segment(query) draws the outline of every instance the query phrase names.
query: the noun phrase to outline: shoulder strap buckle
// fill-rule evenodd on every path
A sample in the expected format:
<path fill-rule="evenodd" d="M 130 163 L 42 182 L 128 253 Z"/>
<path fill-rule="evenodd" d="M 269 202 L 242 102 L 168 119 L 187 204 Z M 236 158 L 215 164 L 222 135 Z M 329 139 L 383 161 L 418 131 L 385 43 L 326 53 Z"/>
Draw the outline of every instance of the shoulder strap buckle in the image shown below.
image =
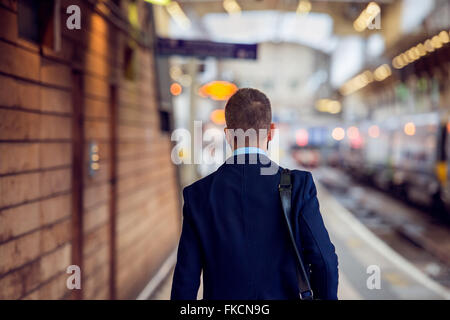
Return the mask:
<path fill-rule="evenodd" d="M 312 290 L 306 290 L 308 291 L 300 292 L 299 295 L 301 300 L 313 300 L 313 294 Z"/>
<path fill-rule="evenodd" d="M 279 190 L 285 189 L 290 190 L 292 189 L 291 179 L 290 170 L 288 169 L 283 169 L 281 173 L 281 177 L 280 181 L 279 186 L 278 185 Z"/>

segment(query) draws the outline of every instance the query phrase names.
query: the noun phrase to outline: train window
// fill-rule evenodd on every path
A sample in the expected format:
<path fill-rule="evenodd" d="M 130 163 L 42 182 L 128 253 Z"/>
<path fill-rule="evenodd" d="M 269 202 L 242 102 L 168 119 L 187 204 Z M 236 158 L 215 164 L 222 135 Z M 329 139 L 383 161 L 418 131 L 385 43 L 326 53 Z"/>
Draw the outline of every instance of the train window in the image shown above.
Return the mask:
<path fill-rule="evenodd" d="M 24 38 L 35 43 L 39 43 L 39 18 L 38 14 L 39 8 L 39 2 L 31 0 L 18 0 L 18 27 L 19 37 Z"/>
<path fill-rule="evenodd" d="M 171 119 L 171 113 L 168 111 L 163 110 L 159 110 L 160 118 L 160 130 L 163 132 L 170 132 L 172 128 Z"/>
<path fill-rule="evenodd" d="M 124 51 L 124 60 L 123 67 L 124 77 L 129 80 L 135 80 L 136 76 L 136 64 L 135 49 L 130 45 L 126 45 Z"/>
<path fill-rule="evenodd" d="M 59 34 L 56 23 L 57 18 L 54 12 L 59 12 L 59 2 L 52 0 L 45 1 L 23 0 L 19 0 L 17 5 L 18 17 L 18 31 L 19 37 L 31 42 L 54 49 L 59 49 L 58 43 L 59 43 L 57 36 Z"/>

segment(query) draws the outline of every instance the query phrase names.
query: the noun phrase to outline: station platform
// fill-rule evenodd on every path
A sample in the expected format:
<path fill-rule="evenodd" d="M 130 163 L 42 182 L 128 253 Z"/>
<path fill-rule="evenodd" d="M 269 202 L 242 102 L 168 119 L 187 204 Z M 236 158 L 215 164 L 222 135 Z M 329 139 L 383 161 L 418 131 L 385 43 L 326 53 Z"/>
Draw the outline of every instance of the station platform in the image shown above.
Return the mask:
<path fill-rule="evenodd" d="M 319 200 L 324 221 L 329 232 L 331 239 L 335 246 L 339 260 L 339 288 L 338 295 L 339 299 L 370 299 L 374 300 L 381 299 L 391 300 L 414 299 L 424 300 L 429 299 L 450 299 L 450 291 L 431 279 L 387 245 L 362 224 L 331 195 L 321 185 L 317 184 Z M 379 289 L 368 289 L 367 280 L 372 273 L 367 273 L 367 268 L 373 265 L 378 266 L 380 270 L 381 284 Z"/>
<path fill-rule="evenodd" d="M 342 300 L 393 300 L 414 299 L 423 300 L 450 299 L 450 291 L 430 278 L 391 248 L 362 224 L 346 209 L 320 184 L 316 182 L 321 210 L 325 224 L 329 232 L 331 239 L 335 246 L 339 260 L 339 285 L 338 298 Z M 155 278 L 138 298 L 142 299 L 151 299 L 162 300 L 170 298 L 170 293 L 173 268 L 175 261 L 175 254 L 173 254 L 159 272 L 160 281 L 157 286 Z M 380 284 L 379 288 L 370 289 L 367 284 L 368 278 L 374 273 L 370 269 L 368 274 L 368 266 L 379 266 Z M 201 298 L 201 289 L 198 296 Z"/>

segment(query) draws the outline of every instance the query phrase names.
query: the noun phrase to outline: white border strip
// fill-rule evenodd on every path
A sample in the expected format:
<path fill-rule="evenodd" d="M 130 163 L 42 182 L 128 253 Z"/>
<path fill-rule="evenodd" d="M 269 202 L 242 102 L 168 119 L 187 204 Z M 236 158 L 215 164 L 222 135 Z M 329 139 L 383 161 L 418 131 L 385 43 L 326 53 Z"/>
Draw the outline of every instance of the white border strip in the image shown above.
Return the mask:
<path fill-rule="evenodd" d="M 450 291 L 435 281 L 433 280 L 407 260 L 400 255 L 362 224 L 335 199 L 322 187 L 320 191 L 322 194 L 327 192 L 327 201 L 332 201 L 333 203 L 331 207 L 335 208 L 334 213 L 341 219 L 351 228 L 364 240 L 368 243 L 376 250 L 414 279 L 433 292 L 445 299 L 450 300 Z"/>
<path fill-rule="evenodd" d="M 177 254 L 177 250 L 175 248 L 160 268 L 155 275 L 148 283 L 145 287 L 137 297 L 136 300 L 147 300 L 150 298 L 154 291 L 168 275 L 176 262 Z"/>

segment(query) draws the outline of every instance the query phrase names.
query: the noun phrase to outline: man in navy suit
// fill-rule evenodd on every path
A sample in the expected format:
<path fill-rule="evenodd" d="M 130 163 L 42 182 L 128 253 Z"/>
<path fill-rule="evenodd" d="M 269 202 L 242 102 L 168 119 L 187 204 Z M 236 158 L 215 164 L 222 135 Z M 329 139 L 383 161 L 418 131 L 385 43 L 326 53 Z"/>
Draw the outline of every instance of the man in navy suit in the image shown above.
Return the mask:
<path fill-rule="evenodd" d="M 203 272 L 203 298 L 209 300 L 299 299 L 299 290 L 297 278 L 297 260 L 284 219 L 278 188 L 281 169 L 266 156 L 268 144 L 272 139 L 274 126 L 271 122 L 271 108 L 269 99 L 259 90 L 245 88 L 237 91 L 227 102 L 225 109 L 226 126 L 225 133 L 234 153 L 218 170 L 184 189 L 183 223 L 172 287 L 171 298 L 178 300 L 196 300 L 199 287 L 201 272 Z M 298 248 L 308 272 L 314 297 L 320 299 L 337 299 L 338 275 L 338 259 L 322 219 L 316 194 L 316 189 L 311 173 L 294 169 L 291 173 L 292 185 L 292 226 Z M 250 134 L 241 139 L 235 132 L 258 132 L 255 136 Z"/>

